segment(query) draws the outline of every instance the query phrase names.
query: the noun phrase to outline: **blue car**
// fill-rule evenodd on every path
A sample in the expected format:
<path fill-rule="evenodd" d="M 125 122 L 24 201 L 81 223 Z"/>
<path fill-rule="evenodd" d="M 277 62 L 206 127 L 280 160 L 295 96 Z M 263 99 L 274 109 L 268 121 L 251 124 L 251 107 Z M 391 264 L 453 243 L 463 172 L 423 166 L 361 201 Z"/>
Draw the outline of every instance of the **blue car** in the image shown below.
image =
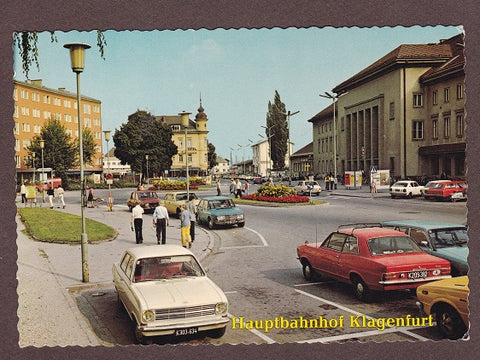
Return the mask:
<path fill-rule="evenodd" d="M 467 275 L 468 271 L 468 264 L 467 259 L 469 250 L 467 245 L 468 239 L 467 226 L 461 224 L 431 221 L 421 220 L 400 220 L 396 221 L 388 221 L 380 223 L 385 227 L 391 227 L 406 233 L 417 243 L 421 249 L 430 254 L 450 261 L 451 265 L 451 276 Z"/>
<path fill-rule="evenodd" d="M 198 206 L 197 217 L 197 222 L 205 224 L 211 229 L 217 226 L 228 225 L 237 225 L 242 228 L 245 224 L 245 218 L 243 210 L 237 207 L 231 198 L 223 196 L 212 196 L 210 197 L 206 197 L 201 200 Z"/>

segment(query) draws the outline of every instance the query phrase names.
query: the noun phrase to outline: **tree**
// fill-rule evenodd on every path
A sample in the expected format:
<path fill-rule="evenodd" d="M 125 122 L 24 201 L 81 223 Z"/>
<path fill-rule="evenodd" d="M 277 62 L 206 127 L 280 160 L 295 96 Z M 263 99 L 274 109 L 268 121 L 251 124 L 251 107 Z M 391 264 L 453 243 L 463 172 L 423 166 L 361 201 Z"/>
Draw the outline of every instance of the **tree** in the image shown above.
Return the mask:
<path fill-rule="evenodd" d="M 280 96 L 277 90 L 275 90 L 274 104 L 269 101 L 268 106 L 268 110 L 266 118 L 266 136 L 270 138 L 271 158 L 273 162 L 273 170 L 283 170 L 285 166 L 285 156 L 287 152 L 288 130 L 288 126 L 286 116 L 286 109 L 285 104 L 281 101 Z"/>
<path fill-rule="evenodd" d="M 215 151 L 215 147 L 212 143 L 208 142 L 208 157 L 209 169 L 210 169 L 217 165 L 217 155 Z"/>
<path fill-rule="evenodd" d="M 85 164 L 89 164 L 91 165 L 96 152 L 96 144 L 95 144 L 92 131 L 88 128 L 83 128 L 82 132 L 83 144 L 83 160 Z M 78 137 L 75 141 L 75 145 L 77 150 L 77 154 L 79 155 L 79 144 Z"/>
<path fill-rule="evenodd" d="M 40 140 L 44 139 L 44 147 L 43 151 L 44 157 L 44 168 L 51 168 L 55 171 L 55 175 L 62 178 L 62 181 L 67 182 L 66 171 L 74 167 L 78 154 L 78 150 L 67 131 L 60 121 L 53 118 L 44 123 L 39 135 L 34 136 L 30 144 L 27 149 L 30 154 L 35 152 L 35 161 L 38 165 L 41 153 Z"/>
<path fill-rule="evenodd" d="M 161 174 L 166 170 L 170 169 L 172 162 L 172 158 L 177 152 L 177 147 L 172 140 L 172 131 L 168 126 L 156 121 L 154 116 L 147 112 L 142 110 L 138 110 L 128 117 L 127 123 L 123 124 L 120 129 L 115 131 L 113 138 L 115 149 L 114 154 L 120 160 L 122 164 L 129 164 L 132 170 L 146 175 L 146 160 L 145 155 L 149 155 L 148 163 L 149 169 L 149 174 Z"/>
<path fill-rule="evenodd" d="M 23 71 L 27 79 L 32 64 L 34 63 L 39 71 L 39 63 L 38 58 L 39 54 L 38 45 L 38 33 L 34 32 L 24 31 L 25 32 L 14 33 L 14 46 L 17 45 L 22 61 L 22 65 Z M 99 50 L 101 58 L 105 60 L 104 53 L 105 47 L 107 44 L 106 40 L 102 31 L 97 31 L 97 46 Z M 55 32 L 51 31 L 51 42 L 58 42 Z"/>

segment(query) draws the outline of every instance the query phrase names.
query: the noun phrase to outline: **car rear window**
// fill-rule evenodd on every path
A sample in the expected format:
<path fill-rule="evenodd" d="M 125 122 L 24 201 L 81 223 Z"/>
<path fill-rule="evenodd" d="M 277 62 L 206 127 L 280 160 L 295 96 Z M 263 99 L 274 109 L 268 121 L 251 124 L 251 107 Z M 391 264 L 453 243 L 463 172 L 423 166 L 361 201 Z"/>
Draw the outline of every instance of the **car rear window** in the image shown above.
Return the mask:
<path fill-rule="evenodd" d="M 422 251 L 414 242 L 410 237 L 406 236 L 389 236 L 385 237 L 375 238 L 368 239 L 367 244 L 371 255 L 375 256 L 407 253 L 422 252 Z"/>

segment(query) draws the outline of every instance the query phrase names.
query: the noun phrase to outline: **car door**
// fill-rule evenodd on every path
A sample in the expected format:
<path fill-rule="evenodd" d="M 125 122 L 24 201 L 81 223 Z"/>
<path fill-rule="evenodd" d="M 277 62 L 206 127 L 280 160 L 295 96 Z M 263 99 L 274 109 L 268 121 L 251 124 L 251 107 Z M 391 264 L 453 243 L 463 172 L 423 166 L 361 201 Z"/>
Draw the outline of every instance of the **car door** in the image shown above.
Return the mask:
<path fill-rule="evenodd" d="M 353 236 L 347 236 L 343 245 L 342 250 L 337 259 L 337 276 L 347 281 L 350 277 L 351 270 L 355 271 L 359 263 L 359 258 L 358 239 Z"/>
<path fill-rule="evenodd" d="M 338 266 L 339 260 L 344 243 L 347 235 L 342 233 L 334 232 L 327 239 L 321 246 L 322 252 L 321 256 L 316 257 L 316 264 L 311 264 L 322 272 L 327 273 L 335 277 L 339 276 L 338 275 Z"/>
<path fill-rule="evenodd" d="M 171 206 L 173 200 L 174 194 L 173 194 L 169 193 L 171 194 L 166 194 L 164 199 L 165 199 L 164 203 L 165 207 L 170 214 L 172 214 L 172 209 L 171 211 L 172 206 L 172 204 Z"/>
<path fill-rule="evenodd" d="M 200 222 L 205 222 L 206 217 L 205 212 L 206 214 L 206 209 L 207 203 L 205 200 L 201 200 L 197 208 L 198 220 Z"/>

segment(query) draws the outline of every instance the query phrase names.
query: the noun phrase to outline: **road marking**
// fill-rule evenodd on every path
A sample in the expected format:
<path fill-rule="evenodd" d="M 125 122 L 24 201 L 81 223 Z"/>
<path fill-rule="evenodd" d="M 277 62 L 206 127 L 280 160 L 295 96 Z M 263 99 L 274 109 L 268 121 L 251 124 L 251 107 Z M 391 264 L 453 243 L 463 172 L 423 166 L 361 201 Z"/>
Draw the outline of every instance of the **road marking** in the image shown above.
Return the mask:
<path fill-rule="evenodd" d="M 307 340 L 297 341 L 297 343 L 325 343 L 363 337 L 374 336 L 386 333 L 390 333 L 399 332 L 398 328 L 390 328 L 382 331 L 378 330 L 367 331 L 340 335 L 321 338 Z M 420 329 L 417 327 L 409 327 L 404 329 L 407 335 L 416 337 L 420 340 L 424 341 L 428 341 L 428 339 L 409 332 L 406 330 Z"/>
<path fill-rule="evenodd" d="M 263 236 L 264 235 L 262 235 L 258 232 L 250 228 L 246 227 L 244 228 L 253 232 L 259 236 L 264 246 L 264 247 L 268 247 L 268 244 Z"/>
<path fill-rule="evenodd" d="M 344 311 L 357 315 L 364 316 L 369 319 L 377 319 L 375 318 L 370 316 L 356 311 L 331 301 L 318 297 L 314 295 L 301 290 L 295 289 L 295 291 L 307 296 L 325 303 L 336 307 Z M 416 338 L 419 340 L 425 341 L 429 341 L 430 340 L 426 338 L 416 334 L 412 333 L 406 329 L 402 328 L 394 327 L 391 332 L 400 332 L 405 334 Z M 418 327 L 415 329 L 419 329 L 422 327 Z M 344 335 L 347 336 L 347 334 Z"/>
<path fill-rule="evenodd" d="M 276 343 L 275 341 L 263 333 L 255 329 L 249 329 L 250 333 L 251 332 L 265 341 L 269 344 L 273 344 Z M 228 316 L 231 320 L 233 316 L 234 317 L 232 314 L 228 313 Z"/>
<path fill-rule="evenodd" d="M 233 294 L 237 293 L 237 291 L 224 291 L 224 294 Z"/>
<path fill-rule="evenodd" d="M 323 282 L 316 282 L 308 283 L 298 284 L 292 285 L 295 287 L 299 287 L 315 285 L 330 284 L 336 282 L 334 281 L 325 281 Z"/>

